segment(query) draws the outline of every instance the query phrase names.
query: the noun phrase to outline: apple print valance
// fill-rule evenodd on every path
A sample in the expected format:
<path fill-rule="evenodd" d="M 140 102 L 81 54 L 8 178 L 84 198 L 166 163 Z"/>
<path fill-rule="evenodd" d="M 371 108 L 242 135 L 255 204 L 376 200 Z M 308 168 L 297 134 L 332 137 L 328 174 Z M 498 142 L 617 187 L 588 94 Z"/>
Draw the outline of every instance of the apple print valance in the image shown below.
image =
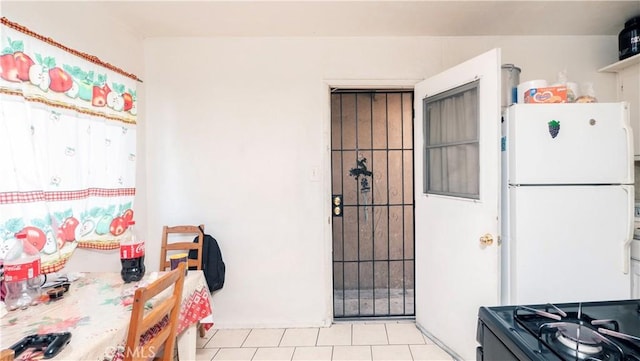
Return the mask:
<path fill-rule="evenodd" d="M 26 232 L 27 238 L 41 253 L 42 273 L 54 272 L 62 268 L 76 247 L 103 249 L 119 248 L 119 240 L 133 216 L 133 201 L 135 193 L 137 99 L 136 90 L 137 77 L 87 54 L 75 50 L 33 32 L 25 27 L 1 18 L 0 31 L 0 259 L 4 259 L 15 243 L 15 233 Z"/>

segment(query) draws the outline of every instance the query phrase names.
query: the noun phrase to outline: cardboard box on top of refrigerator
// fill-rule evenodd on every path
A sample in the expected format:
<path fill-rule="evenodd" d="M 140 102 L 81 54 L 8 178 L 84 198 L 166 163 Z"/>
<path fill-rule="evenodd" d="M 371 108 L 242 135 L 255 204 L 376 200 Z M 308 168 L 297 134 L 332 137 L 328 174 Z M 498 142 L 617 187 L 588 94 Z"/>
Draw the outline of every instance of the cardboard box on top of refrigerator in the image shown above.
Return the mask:
<path fill-rule="evenodd" d="M 525 93 L 524 102 L 527 103 L 567 103 L 567 86 L 554 86 L 552 87 L 534 88 L 530 89 Z"/>

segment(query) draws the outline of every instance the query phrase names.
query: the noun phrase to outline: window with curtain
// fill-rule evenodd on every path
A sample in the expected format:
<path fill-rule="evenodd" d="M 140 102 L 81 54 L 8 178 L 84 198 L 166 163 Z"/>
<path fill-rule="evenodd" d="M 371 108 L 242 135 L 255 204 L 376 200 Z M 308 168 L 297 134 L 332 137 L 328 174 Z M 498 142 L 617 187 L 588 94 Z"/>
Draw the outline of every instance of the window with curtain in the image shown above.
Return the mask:
<path fill-rule="evenodd" d="M 424 192 L 428 194 L 435 194 L 474 199 L 479 199 L 479 177 L 478 92 L 479 80 L 427 98 L 423 100 L 424 114 L 424 171 Z"/>
<path fill-rule="evenodd" d="M 69 48 L 49 38 L 35 33 L 23 26 L 2 18 L 0 31 L 0 260 L 8 260 L 15 256 L 15 233 L 22 232 L 27 233 L 27 240 L 41 252 L 41 272 L 48 273 L 61 269 L 77 247 L 100 249 L 115 249 L 119 247 L 119 241 L 133 216 L 133 201 L 135 193 L 136 131 L 136 77 L 95 57 Z M 112 251 L 104 257 L 114 257 Z"/>

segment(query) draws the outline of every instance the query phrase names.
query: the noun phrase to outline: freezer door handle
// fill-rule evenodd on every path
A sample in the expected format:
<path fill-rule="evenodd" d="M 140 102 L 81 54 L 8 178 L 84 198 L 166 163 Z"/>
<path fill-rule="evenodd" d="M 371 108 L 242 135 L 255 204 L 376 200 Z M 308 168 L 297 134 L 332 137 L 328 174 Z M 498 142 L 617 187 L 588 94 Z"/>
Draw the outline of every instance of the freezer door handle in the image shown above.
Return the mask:
<path fill-rule="evenodd" d="M 624 243 L 623 256 L 623 273 L 625 274 L 629 274 L 630 268 L 630 253 L 631 241 L 633 240 L 629 240 Z"/>

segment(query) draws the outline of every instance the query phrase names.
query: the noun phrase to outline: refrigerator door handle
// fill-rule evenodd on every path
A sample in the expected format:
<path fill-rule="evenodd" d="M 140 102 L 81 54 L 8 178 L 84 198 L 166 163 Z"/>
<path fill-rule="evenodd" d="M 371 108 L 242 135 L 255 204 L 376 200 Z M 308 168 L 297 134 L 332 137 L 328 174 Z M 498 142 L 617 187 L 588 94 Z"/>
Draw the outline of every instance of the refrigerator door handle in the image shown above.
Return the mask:
<path fill-rule="evenodd" d="M 631 243 L 633 241 L 634 231 L 635 201 L 634 186 L 630 185 L 623 185 L 624 190 L 629 194 L 627 198 L 629 203 L 627 208 L 629 213 L 627 217 L 627 233 L 626 238 L 623 244 L 623 273 L 628 275 L 630 271 Z"/>
<path fill-rule="evenodd" d="M 623 248 L 623 273 L 625 274 L 629 274 L 630 268 L 630 254 L 631 240 L 629 240 L 624 243 Z"/>

